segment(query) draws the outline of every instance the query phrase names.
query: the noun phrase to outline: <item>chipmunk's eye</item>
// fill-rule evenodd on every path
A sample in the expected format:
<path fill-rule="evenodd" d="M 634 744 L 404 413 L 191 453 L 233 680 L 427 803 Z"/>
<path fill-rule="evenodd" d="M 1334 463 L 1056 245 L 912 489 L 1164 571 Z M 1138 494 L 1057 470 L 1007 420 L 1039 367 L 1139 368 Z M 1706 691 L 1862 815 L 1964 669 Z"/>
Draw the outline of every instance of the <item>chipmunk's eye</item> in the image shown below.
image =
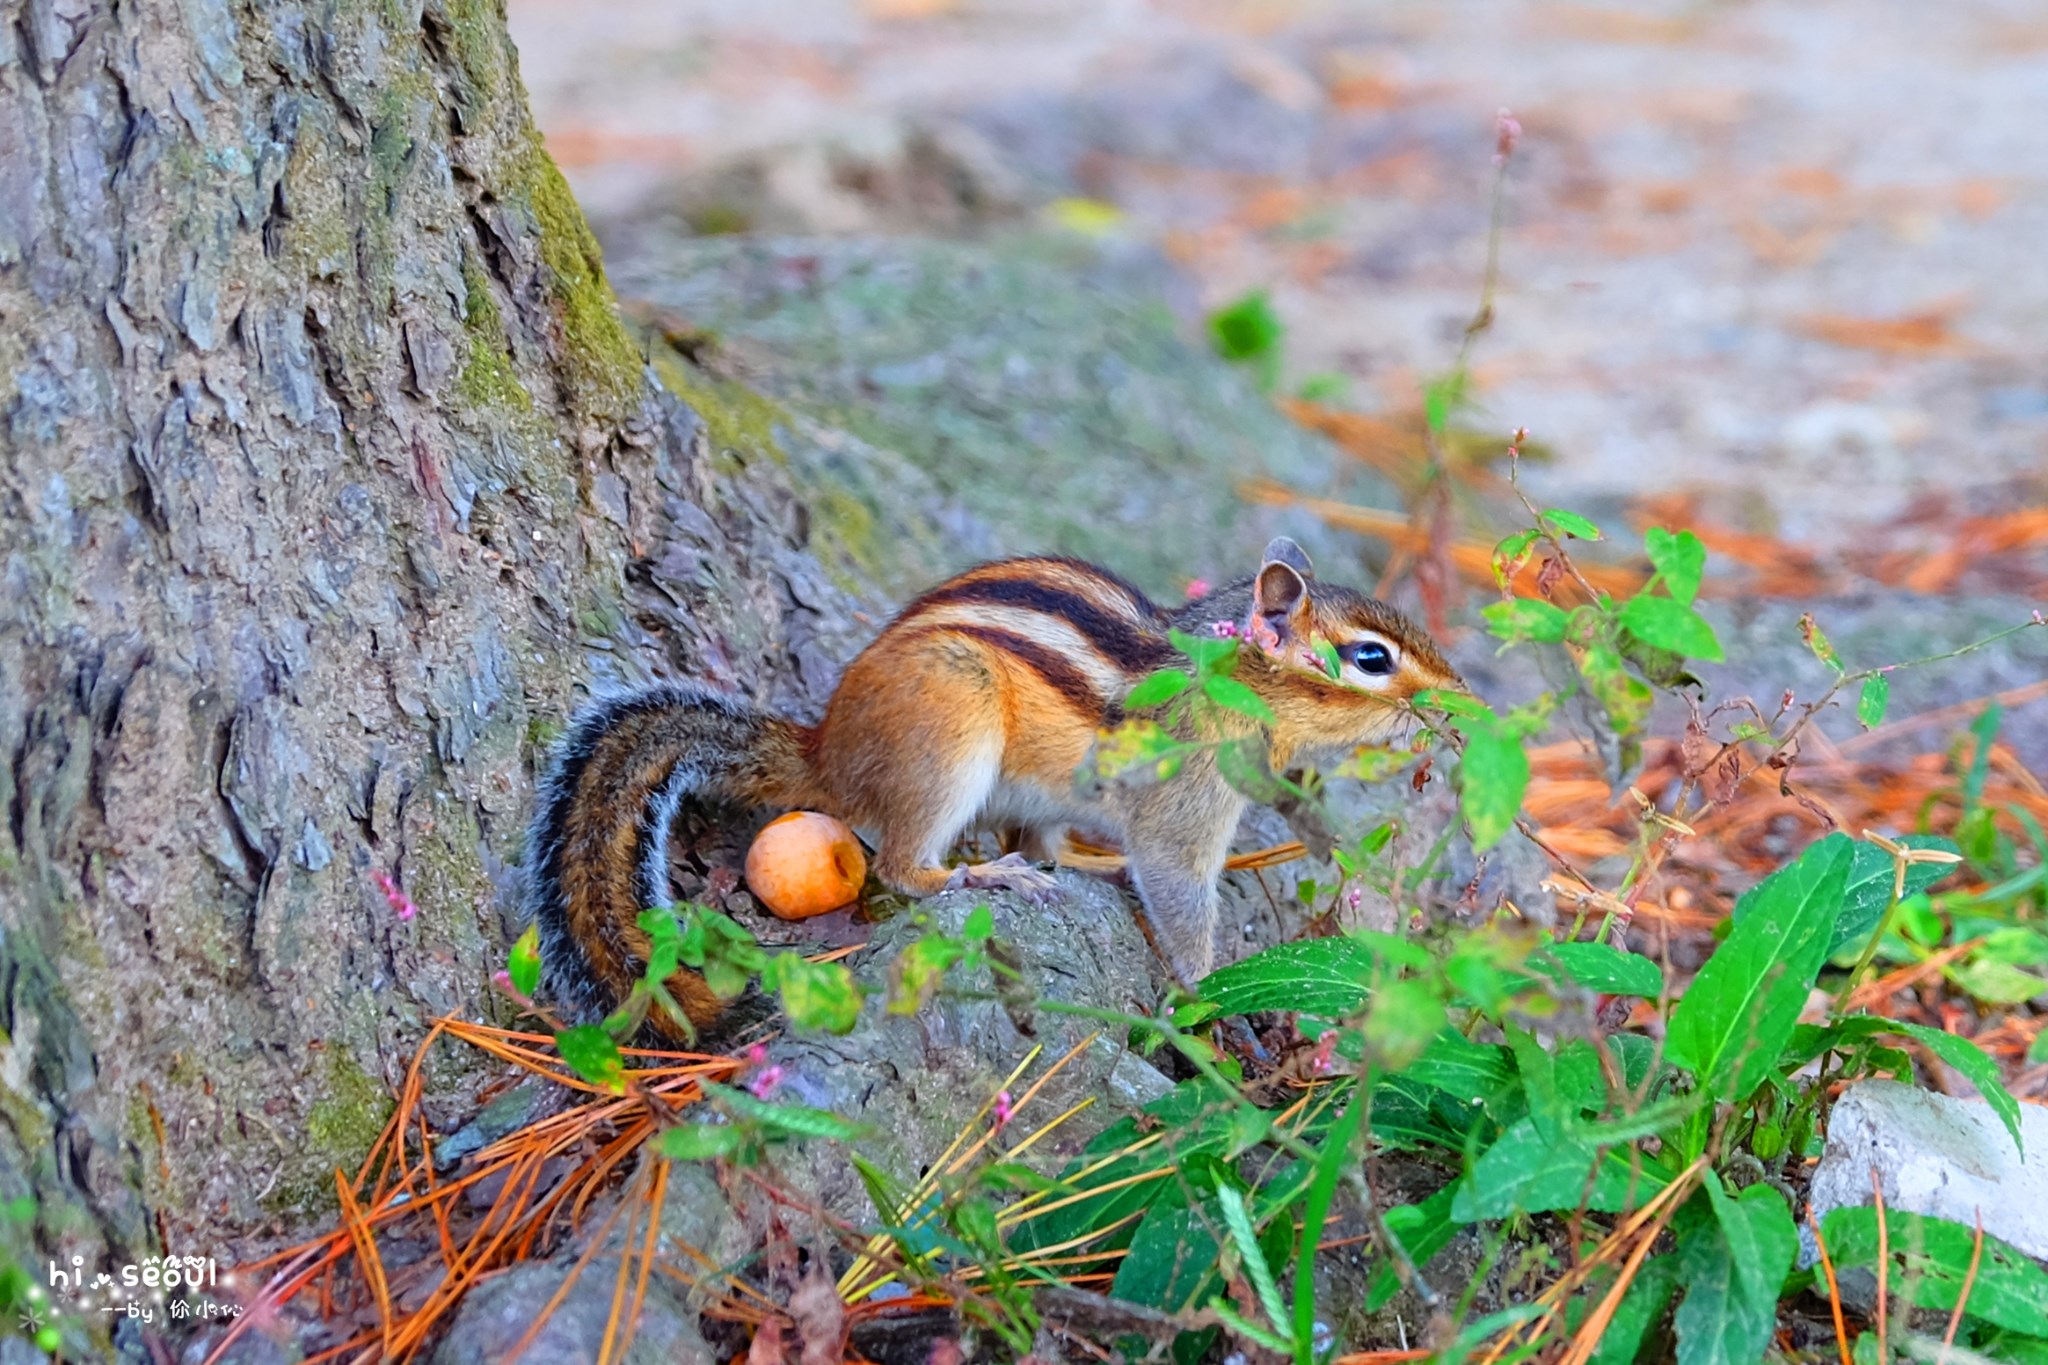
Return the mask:
<path fill-rule="evenodd" d="M 1346 661 L 1368 676 L 1381 677 L 1390 675 L 1395 671 L 1396 663 L 1391 649 L 1383 642 L 1376 640 L 1365 640 L 1347 646 L 1343 653 Z"/>

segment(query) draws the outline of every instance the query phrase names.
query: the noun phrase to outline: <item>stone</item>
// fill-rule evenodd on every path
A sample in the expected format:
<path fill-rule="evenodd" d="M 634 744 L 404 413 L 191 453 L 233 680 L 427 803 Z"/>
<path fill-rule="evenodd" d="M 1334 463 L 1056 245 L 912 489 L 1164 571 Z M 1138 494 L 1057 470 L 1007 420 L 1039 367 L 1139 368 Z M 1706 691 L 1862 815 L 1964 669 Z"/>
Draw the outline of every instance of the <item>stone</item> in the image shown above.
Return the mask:
<path fill-rule="evenodd" d="M 1875 1166 L 1887 1209 L 1943 1218 L 1970 1227 L 1981 1213 L 1985 1232 L 2034 1257 L 2048 1260 L 2048 1108 L 2021 1105 L 2024 1159 L 2001 1121 L 1984 1101 L 1954 1098 L 1896 1082 L 1875 1080 L 1858 1083 L 1844 1092 L 1831 1113 L 1825 1150 L 1811 1181 L 1809 1196 L 1816 1219 L 1834 1209 L 1872 1203 L 1871 1169 Z M 1809 1229 L 1802 1228 L 1802 1265 L 1810 1265 L 1816 1257 Z"/>
<path fill-rule="evenodd" d="M 511 1358 L 512 1349 L 526 1336 L 539 1309 L 554 1295 L 574 1263 L 573 1251 L 555 1262 L 527 1263 L 488 1280 L 467 1294 L 455 1320 L 433 1357 L 434 1365 L 486 1365 Z M 600 1256 L 587 1265 L 519 1358 L 551 1365 L 596 1365 L 614 1302 L 617 1260 Z M 696 1315 L 683 1290 L 662 1274 L 650 1276 L 639 1320 L 621 1359 L 631 1365 L 674 1362 L 678 1365 L 707 1365 L 716 1358 L 699 1333 Z"/>

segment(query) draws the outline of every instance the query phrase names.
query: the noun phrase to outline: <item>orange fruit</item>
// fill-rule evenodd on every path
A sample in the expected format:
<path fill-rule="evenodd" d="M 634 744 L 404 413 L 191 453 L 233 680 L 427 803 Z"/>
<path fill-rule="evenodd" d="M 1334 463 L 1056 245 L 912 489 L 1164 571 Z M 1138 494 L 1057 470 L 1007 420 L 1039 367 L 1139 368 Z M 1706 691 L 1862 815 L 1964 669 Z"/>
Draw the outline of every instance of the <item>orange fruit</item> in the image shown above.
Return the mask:
<path fill-rule="evenodd" d="M 803 919 L 843 908 L 856 900 L 867 876 L 864 851 L 849 826 L 834 817 L 814 812 L 793 812 L 777 818 L 761 830 L 750 847 L 745 864 L 745 880 L 750 891 L 773 915 L 789 920 Z"/>

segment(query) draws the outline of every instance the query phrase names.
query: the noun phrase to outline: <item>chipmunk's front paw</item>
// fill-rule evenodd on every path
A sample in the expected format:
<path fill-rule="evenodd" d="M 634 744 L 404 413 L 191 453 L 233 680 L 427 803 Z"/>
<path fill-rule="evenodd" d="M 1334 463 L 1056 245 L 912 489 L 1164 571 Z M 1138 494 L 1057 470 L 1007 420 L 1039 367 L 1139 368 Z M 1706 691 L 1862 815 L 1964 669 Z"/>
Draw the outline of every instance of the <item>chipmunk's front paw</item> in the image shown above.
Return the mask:
<path fill-rule="evenodd" d="M 1047 904 L 1060 899 L 1061 891 L 1052 875 L 1030 865 L 1020 854 L 1012 853 L 991 862 L 955 868 L 945 885 L 946 890 L 964 889 L 1006 890 L 1022 896 L 1035 904 Z"/>

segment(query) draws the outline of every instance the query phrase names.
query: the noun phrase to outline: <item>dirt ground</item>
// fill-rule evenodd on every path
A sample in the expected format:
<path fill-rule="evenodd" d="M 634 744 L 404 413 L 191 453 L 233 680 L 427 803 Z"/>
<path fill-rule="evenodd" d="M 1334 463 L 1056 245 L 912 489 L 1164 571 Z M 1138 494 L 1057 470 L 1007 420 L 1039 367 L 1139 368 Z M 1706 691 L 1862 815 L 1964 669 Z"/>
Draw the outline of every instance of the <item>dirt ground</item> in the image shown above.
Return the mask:
<path fill-rule="evenodd" d="M 1485 249 L 1496 108 L 1510 108 L 1525 130 L 1512 162 L 1497 323 L 1476 349 L 1480 428 L 1526 426 L 1558 454 L 1534 479 L 1541 495 L 1604 512 L 1643 494 L 1698 492 L 1704 515 L 1820 548 L 1851 546 L 1878 524 L 2002 510 L 2048 496 L 2048 274 L 2038 263 L 2048 232 L 2048 12 L 2038 5 L 1847 0 L 1601 7 L 1547 3 L 1197 3 L 1186 0 L 617 1 L 597 12 L 568 0 L 511 0 L 511 22 L 534 105 L 551 147 L 599 224 L 660 195 L 668 181 L 761 149 L 939 119 L 973 126 L 1047 201 L 1061 195 L 1106 201 L 1122 214 L 1110 229 L 1154 242 L 1185 267 L 1208 306 L 1266 286 L 1288 326 L 1286 380 L 1344 375 L 1350 403 L 1371 411 L 1413 403 L 1417 377 L 1444 369 L 1474 308 Z"/>

